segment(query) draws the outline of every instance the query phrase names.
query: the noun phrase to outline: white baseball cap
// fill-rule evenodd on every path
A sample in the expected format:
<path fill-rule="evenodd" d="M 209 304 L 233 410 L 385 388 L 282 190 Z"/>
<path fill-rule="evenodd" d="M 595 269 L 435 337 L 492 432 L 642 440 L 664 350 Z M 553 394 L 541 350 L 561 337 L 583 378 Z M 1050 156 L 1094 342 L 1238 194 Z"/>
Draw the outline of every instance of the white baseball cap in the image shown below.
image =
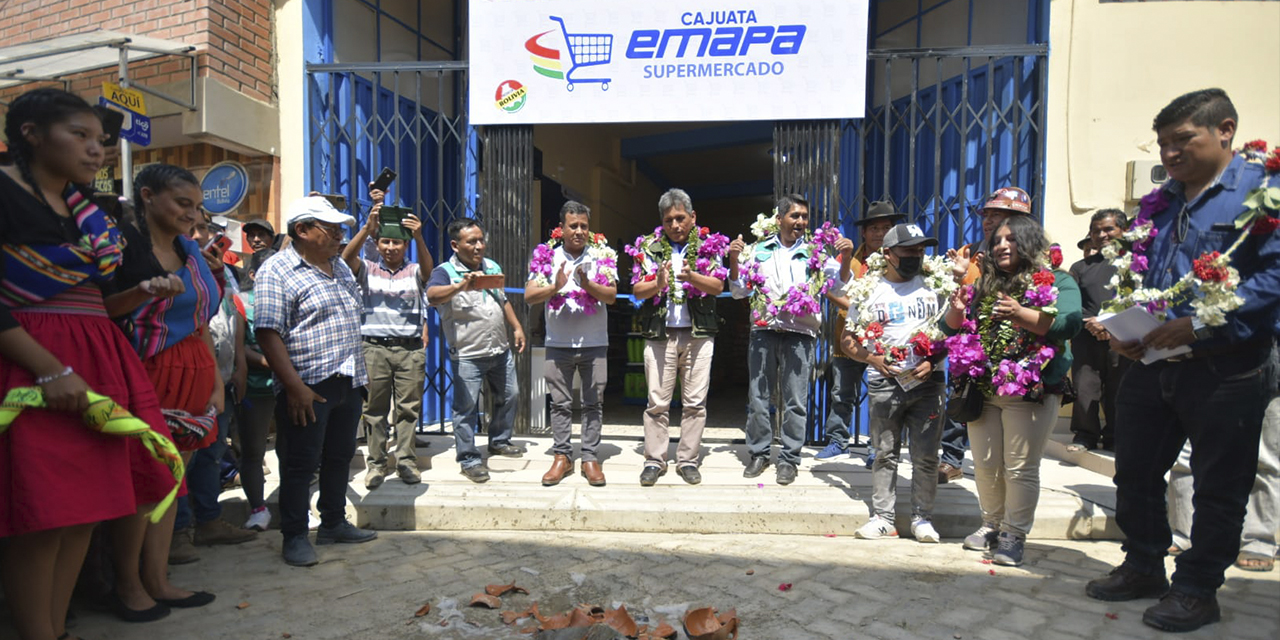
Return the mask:
<path fill-rule="evenodd" d="M 353 217 L 337 210 L 327 199 L 317 196 L 309 196 L 294 200 L 288 207 L 283 217 L 284 227 L 289 230 L 298 222 L 309 220 L 314 220 L 327 223 L 354 226 L 356 222 Z"/>

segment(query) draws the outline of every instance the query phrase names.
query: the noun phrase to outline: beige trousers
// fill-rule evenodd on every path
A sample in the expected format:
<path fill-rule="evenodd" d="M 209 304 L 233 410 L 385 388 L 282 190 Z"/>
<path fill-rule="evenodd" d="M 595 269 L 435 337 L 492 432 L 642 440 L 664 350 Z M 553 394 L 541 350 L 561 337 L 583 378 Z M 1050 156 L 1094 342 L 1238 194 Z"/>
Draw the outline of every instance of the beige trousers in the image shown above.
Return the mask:
<path fill-rule="evenodd" d="M 1061 395 L 1045 395 L 1043 403 L 1028 402 L 1019 397 L 999 396 L 987 399 L 980 417 L 968 424 L 971 452 L 974 459 L 975 476 L 983 522 L 1005 531 L 1025 537 L 1032 527 L 1040 489 L 1039 469 L 1047 441 L 1057 421 L 1061 400 Z"/>
<path fill-rule="evenodd" d="M 648 405 L 644 413 L 645 445 L 646 465 L 666 466 L 669 447 L 669 413 L 671 401 L 678 375 L 682 382 L 681 396 L 682 408 L 680 439 L 676 457 L 678 465 L 697 465 L 700 454 L 700 443 L 706 420 L 706 399 L 709 386 L 714 343 L 713 338 L 694 338 L 689 328 L 667 328 L 668 337 L 666 341 L 647 340 L 644 351 L 645 369 L 648 389 Z"/>

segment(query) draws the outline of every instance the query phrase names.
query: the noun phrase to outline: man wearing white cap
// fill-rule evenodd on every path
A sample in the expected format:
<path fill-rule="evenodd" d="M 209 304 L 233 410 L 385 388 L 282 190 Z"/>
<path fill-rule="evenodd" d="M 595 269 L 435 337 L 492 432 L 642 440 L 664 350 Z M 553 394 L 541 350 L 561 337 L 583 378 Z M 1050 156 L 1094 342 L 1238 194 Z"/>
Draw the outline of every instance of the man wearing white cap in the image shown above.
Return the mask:
<path fill-rule="evenodd" d="M 353 226 L 355 219 L 334 209 L 326 199 L 312 196 L 293 201 L 284 215 L 284 226 L 292 243 L 267 260 L 256 273 L 256 336 L 276 378 L 277 453 L 281 472 L 279 499 L 284 561 L 292 566 L 316 565 L 317 555 L 308 539 L 309 483 L 318 465 L 321 523 L 315 543 L 319 544 L 367 542 L 377 533 L 356 528 L 345 517 L 348 465 L 355 452 L 356 432 L 363 404 L 359 389 L 368 382 L 360 335 L 362 302 L 359 287 L 349 267 L 339 257 L 340 244 L 345 237 L 342 225 Z"/>

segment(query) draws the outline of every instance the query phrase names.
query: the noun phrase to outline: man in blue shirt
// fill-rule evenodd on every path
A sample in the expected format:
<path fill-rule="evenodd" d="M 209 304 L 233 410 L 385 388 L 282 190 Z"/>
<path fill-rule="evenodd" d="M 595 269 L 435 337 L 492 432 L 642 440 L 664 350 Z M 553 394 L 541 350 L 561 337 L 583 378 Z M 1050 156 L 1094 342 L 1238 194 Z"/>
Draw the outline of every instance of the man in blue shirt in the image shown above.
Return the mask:
<path fill-rule="evenodd" d="M 1187 301 L 1169 310 L 1169 320 L 1135 343 L 1113 341 L 1112 349 L 1135 361 L 1122 383 L 1117 404 L 1116 457 L 1117 521 L 1126 535 L 1126 561 L 1107 576 L 1090 581 L 1085 592 L 1095 599 L 1118 601 L 1159 596 L 1161 602 L 1147 609 L 1142 620 L 1149 625 L 1167 631 L 1190 631 L 1221 619 L 1215 593 L 1224 581 L 1224 571 L 1237 557 L 1248 495 L 1254 483 L 1262 419 L 1276 379 L 1271 356 L 1275 338 L 1272 319 L 1280 294 L 1280 235 L 1273 231 L 1247 237 L 1230 259 L 1241 277 L 1237 292 L 1244 305 L 1227 314 L 1224 326 L 1204 326 Z M 1241 233 L 1234 227 L 1248 193 L 1260 186 L 1280 187 L 1280 178 L 1230 151 L 1239 116 L 1227 95 L 1217 88 L 1181 95 L 1159 113 L 1154 121 L 1162 162 L 1171 179 L 1159 188 L 1167 205 L 1156 204 L 1150 220 L 1158 232 L 1147 254 L 1149 269 L 1144 275 L 1146 288 L 1167 289 L 1193 268 L 1193 261 L 1206 252 L 1226 252 Z M 1164 560 L 1172 538 L 1166 514 L 1164 477 L 1187 440 L 1191 441 L 1195 512 L 1191 532 L 1192 548 L 1178 556 L 1171 587 L 1165 577 Z M 1192 352 L 1144 365 L 1140 360 L 1147 349 L 1167 349 L 1187 345 Z"/>

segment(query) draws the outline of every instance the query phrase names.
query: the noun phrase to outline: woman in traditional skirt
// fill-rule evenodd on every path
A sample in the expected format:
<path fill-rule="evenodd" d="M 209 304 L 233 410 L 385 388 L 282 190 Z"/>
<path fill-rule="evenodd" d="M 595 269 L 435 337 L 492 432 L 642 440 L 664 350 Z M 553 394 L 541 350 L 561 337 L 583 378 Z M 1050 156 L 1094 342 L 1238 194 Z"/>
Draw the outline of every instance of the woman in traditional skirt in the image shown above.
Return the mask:
<path fill-rule="evenodd" d="M 127 336 L 141 360 L 171 425 L 176 411 L 185 413 L 187 424 L 203 422 L 207 432 L 191 434 L 176 429 L 174 435 L 185 462 L 217 434 L 216 415 L 224 409 L 223 384 L 217 369 L 208 323 L 221 302 L 222 276 L 211 272 L 198 244 L 186 235 L 201 214 L 202 192 L 195 176 L 186 170 L 166 163 L 147 166 L 133 181 L 137 226 L 121 224 L 126 244 L 123 262 L 114 283 L 117 292 L 106 297 L 107 312 L 124 324 Z M 167 572 L 169 551 L 172 540 L 175 511 L 151 526 L 134 520 L 119 521 L 113 528 L 118 617 L 140 622 L 161 618 L 173 607 L 184 608 L 204 606 L 215 600 L 211 593 L 183 590 L 169 583 Z M 171 297 L 155 298 L 147 291 L 149 282 L 165 277 L 179 293 Z M 150 500 L 151 478 L 134 474 L 140 504 Z M 130 452 L 136 461 L 147 454 L 135 445 Z"/>
<path fill-rule="evenodd" d="M 47 408 L 24 410 L 0 436 L 0 575 L 18 636 L 24 640 L 68 639 L 63 622 L 94 523 L 138 513 L 131 477 L 130 439 L 102 434 L 87 427 L 82 418 L 90 390 L 107 396 L 159 432 L 168 435 L 154 390 L 134 350 L 106 314 L 100 287 L 111 280 L 121 259 L 120 234 L 112 220 L 89 201 L 85 190 L 104 160 L 102 123 L 85 100 L 58 89 L 38 89 L 19 96 L 10 105 L 4 125 L 12 164 L 0 168 L 0 392 L 35 386 L 41 388 Z M 156 476 L 154 489 L 161 497 L 173 487 L 173 477 Z"/>

